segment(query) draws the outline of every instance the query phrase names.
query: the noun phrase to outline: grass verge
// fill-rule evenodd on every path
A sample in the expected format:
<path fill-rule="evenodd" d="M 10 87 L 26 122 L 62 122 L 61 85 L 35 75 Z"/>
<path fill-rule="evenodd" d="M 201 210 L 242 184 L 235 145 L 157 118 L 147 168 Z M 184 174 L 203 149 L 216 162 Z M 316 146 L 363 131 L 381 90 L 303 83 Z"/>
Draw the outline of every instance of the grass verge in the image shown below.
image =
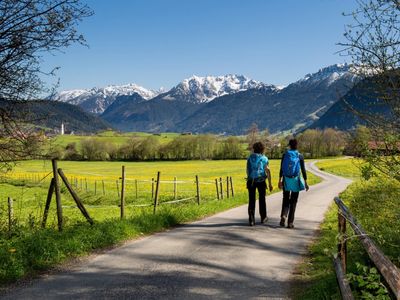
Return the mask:
<path fill-rule="evenodd" d="M 28 274 L 32 274 L 38 271 L 43 270 L 65 261 L 69 258 L 85 255 L 94 250 L 117 244 L 121 242 L 148 234 L 160 231 L 173 226 L 205 217 L 230 208 L 246 203 L 247 198 L 243 196 L 233 199 L 220 201 L 214 200 L 201 205 L 193 204 L 160 207 L 154 216 L 150 210 L 139 210 L 124 220 L 110 219 L 98 222 L 91 226 L 84 222 L 66 227 L 64 231 L 59 232 L 54 228 L 43 229 L 35 228 L 30 229 L 17 227 L 10 233 L 3 232 L 0 241 L 0 283 L 5 283 L 14 281 Z"/>
<path fill-rule="evenodd" d="M 400 267 L 400 208 L 399 204 L 400 192 L 400 186 L 398 182 L 388 179 L 376 178 L 370 181 L 358 180 L 351 185 L 341 196 L 347 206 L 369 235 L 391 261 Z M 332 254 L 337 251 L 337 205 L 332 204 L 325 216 L 325 221 L 321 224 L 319 233 L 314 243 L 310 246 L 308 255 L 298 267 L 295 278 L 295 283 L 291 291 L 292 299 L 340 299 L 340 296 L 332 263 Z M 357 299 L 390 299 L 384 288 L 381 280 L 374 270 L 373 265 L 352 230 L 348 227 L 348 233 L 351 237 L 348 241 L 348 272 L 352 288 Z M 356 177 L 351 165 L 347 160 L 348 172 L 341 166 L 341 173 L 350 177 Z M 333 166 L 336 172 L 339 162 L 335 162 Z M 327 162 L 325 166 L 325 171 L 330 171 Z"/>

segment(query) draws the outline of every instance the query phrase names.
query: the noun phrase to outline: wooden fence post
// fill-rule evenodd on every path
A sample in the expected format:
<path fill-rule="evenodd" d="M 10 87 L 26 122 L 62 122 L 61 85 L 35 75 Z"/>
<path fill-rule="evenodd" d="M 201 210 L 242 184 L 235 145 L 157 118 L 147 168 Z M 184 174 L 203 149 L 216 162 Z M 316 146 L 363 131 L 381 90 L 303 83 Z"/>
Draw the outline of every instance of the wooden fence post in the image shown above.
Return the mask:
<path fill-rule="evenodd" d="M 97 194 L 97 180 L 95 180 L 94 187 L 94 192 L 96 196 Z"/>
<path fill-rule="evenodd" d="M 102 180 L 102 187 L 103 195 L 105 195 L 105 189 L 104 180 Z"/>
<path fill-rule="evenodd" d="M 220 195 L 218 187 L 218 180 L 216 177 L 215 181 L 216 191 L 218 201 L 220 199 Z"/>
<path fill-rule="evenodd" d="M 13 201 L 11 197 L 8 197 L 8 226 L 9 224 L 8 228 L 10 232 L 12 230 L 13 220 Z"/>
<path fill-rule="evenodd" d="M 339 289 L 341 294 L 341 299 L 346 300 L 354 300 L 354 297 L 351 291 L 351 289 L 345 273 L 342 269 L 342 264 L 339 257 L 335 256 L 333 261 L 336 275 L 337 281 L 339 285 Z"/>
<path fill-rule="evenodd" d="M 61 196 L 60 192 L 59 179 L 57 169 L 57 160 L 53 159 L 52 162 L 53 173 L 54 183 L 54 188 L 56 197 L 57 215 L 58 223 L 58 227 L 59 231 L 62 231 L 63 227 L 63 217 L 62 213 Z"/>
<path fill-rule="evenodd" d="M 224 199 L 223 183 L 222 177 L 220 177 L 220 191 L 221 199 Z"/>
<path fill-rule="evenodd" d="M 177 177 L 174 177 L 174 200 L 178 199 L 177 198 Z"/>
<path fill-rule="evenodd" d="M 226 187 L 227 191 L 226 189 L 227 198 L 229 198 L 230 194 L 229 196 L 229 178 L 227 175 L 226 180 Z"/>
<path fill-rule="evenodd" d="M 122 166 L 122 173 L 121 180 L 122 178 L 121 185 L 121 208 L 120 206 L 121 210 L 121 219 L 123 219 L 125 215 L 125 209 L 124 211 L 125 201 L 125 170 L 125 166 Z"/>
<path fill-rule="evenodd" d="M 49 210 L 52 197 L 52 196 L 54 192 L 54 178 L 52 178 L 50 184 L 48 192 L 47 198 L 43 215 L 42 226 L 44 228 L 45 228 L 47 220 Z"/>
<path fill-rule="evenodd" d="M 91 225 L 93 225 L 93 221 L 84 206 L 80 199 L 76 193 L 72 188 L 72 187 L 68 181 L 62 170 L 63 169 L 58 169 L 58 173 L 62 179 L 64 183 L 71 195 L 77 205 L 77 206 L 83 215 Z"/>
<path fill-rule="evenodd" d="M 154 198 L 154 178 L 152 178 L 151 181 L 151 190 L 152 196 L 151 196 L 153 200 Z"/>
<path fill-rule="evenodd" d="M 347 240 L 346 229 L 346 220 L 345 218 L 341 213 L 339 209 L 338 214 L 338 229 L 339 233 L 338 250 L 338 256 L 341 262 L 342 272 L 343 270 L 344 274 L 346 273 L 347 265 L 347 243 L 346 238 Z"/>
<path fill-rule="evenodd" d="M 347 220 L 349 220 L 349 224 L 353 229 L 355 234 L 358 238 L 361 244 L 368 254 L 369 257 L 376 267 L 393 293 L 393 294 L 396 299 L 400 299 L 400 271 L 392 261 L 378 248 L 374 242 L 362 228 L 346 206 L 339 197 L 335 197 L 335 202 L 338 206 L 343 217 Z"/>
<path fill-rule="evenodd" d="M 199 182 L 198 175 L 196 175 L 196 185 L 197 201 L 198 205 L 200 205 L 200 191 Z"/>
<path fill-rule="evenodd" d="M 88 186 L 87 179 L 85 176 L 85 189 L 87 193 L 88 191 Z"/>
<path fill-rule="evenodd" d="M 154 205 L 153 214 L 155 214 L 157 205 L 158 205 L 159 188 L 160 180 L 160 173 L 158 170 L 157 176 L 156 187 L 154 201 Z"/>
<path fill-rule="evenodd" d="M 233 198 L 234 196 L 234 190 L 232 176 L 231 175 L 230 180 L 231 194 Z"/>

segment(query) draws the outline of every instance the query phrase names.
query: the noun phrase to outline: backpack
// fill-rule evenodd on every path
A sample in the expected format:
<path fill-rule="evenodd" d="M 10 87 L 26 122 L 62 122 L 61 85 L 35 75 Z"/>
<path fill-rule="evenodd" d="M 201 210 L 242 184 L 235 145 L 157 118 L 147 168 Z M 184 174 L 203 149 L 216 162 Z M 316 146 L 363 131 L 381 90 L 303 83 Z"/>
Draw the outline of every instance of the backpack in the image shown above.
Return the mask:
<path fill-rule="evenodd" d="M 282 164 L 282 172 L 283 176 L 288 177 L 294 177 L 299 176 L 300 172 L 300 159 L 299 154 L 297 150 L 288 150 L 284 155 L 283 161 Z"/>
<path fill-rule="evenodd" d="M 264 179 L 266 178 L 265 167 L 264 169 L 263 159 L 263 155 L 255 154 L 254 154 L 250 156 L 248 160 L 249 162 L 249 179 L 255 179 L 260 178 Z"/>

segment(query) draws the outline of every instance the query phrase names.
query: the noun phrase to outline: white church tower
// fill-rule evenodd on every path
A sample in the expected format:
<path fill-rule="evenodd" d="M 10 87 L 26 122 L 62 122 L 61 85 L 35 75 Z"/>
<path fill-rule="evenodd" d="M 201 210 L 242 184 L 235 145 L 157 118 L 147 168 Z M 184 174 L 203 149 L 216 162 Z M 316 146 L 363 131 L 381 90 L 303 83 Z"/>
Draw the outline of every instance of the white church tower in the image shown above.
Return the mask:
<path fill-rule="evenodd" d="M 61 128 L 61 133 L 60 131 L 61 135 L 64 135 L 65 131 L 65 126 L 63 122 L 62 121 Z"/>

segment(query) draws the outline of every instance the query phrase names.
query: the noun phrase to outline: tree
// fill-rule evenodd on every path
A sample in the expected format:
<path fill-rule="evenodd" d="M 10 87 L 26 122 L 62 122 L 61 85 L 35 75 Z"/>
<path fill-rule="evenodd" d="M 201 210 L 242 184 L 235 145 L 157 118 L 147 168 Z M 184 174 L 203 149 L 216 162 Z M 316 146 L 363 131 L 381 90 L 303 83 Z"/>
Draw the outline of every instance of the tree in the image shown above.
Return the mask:
<path fill-rule="evenodd" d="M 366 154 L 369 150 L 368 146 L 369 142 L 371 139 L 371 133 L 369 129 L 367 127 L 363 126 L 357 126 L 357 128 L 351 132 L 350 133 L 348 137 L 347 146 L 346 144 L 345 154 L 350 155 L 356 156 L 357 157 L 361 157 Z"/>
<path fill-rule="evenodd" d="M 328 129 L 323 130 L 322 135 L 323 151 L 322 155 L 325 156 L 336 156 L 342 154 L 345 146 L 345 135 L 343 132 L 330 128 L 326 128 Z"/>
<path fill-rule="evenodd" d="M 109 155 L 107 150 L 108 146 L 107 142 L 99 140 L 100 139 L 94 138 L 87 138 L 89 139 L 82 140 L 81 143 L 81 149 L 82 157 L 90 161 L 104 161 L 109 159 Z"/>
<path fill-rule="evenodd" d="M 31 100 L 37 98 L 47 90 L 42 79 L 43 75 L 55 74 L 53 69 L 47 72 L 41 69 L 42 55 L 47 52 L 53 53 L 61 50 L 75 43 L 85 44 L 84 37 L 77 32 L 77 26 L 82 19 L 92 15 L 92 11 L 78 0 L 1 0 L 0 5 L 0 99 L 11 101 Z M 27 140 L 35 138 L 35 130 L 29 125 L 31 116 L 27 115 L 16 115 L 12 110 L 12 105 L 6 105 L 0 109 L 0 154 L 2 161 L 11 162 L 25 157 L 27 152 L 24 146 Z"/>
<path fill-rule="evenodd" d="M 154 160 L 156 159 L 158 155 L 159 143 L 159 139 L 153 136 L 149 136 L 141 140 L 136 149 L 137 152 L 140 160 Z"/>
<path fill-rule="evenodd" d="M 79 153 L 75 143 L 69 143 L 65 148 L 65 150 L 63 158 L 65 160 L 69 160 L 73 161 L 80 160 L 82 159 L 82 155 Z"/>
<path fill-rule="evenodd" d="M 260 140 L 260 136 L 258 126 L 256 123 L 253 123 L 249 129 L 247 131 L 247 135 L 248 149 L 250 150 L 254 149 L 252 148 L 254 143 Z"/>
<path fill-rule="evenodd" d="M 365 84 L 361 85 L 361 90 L 359 94 L 360 102 L 371 99 L 368 104 L 368 109 L 362 110 L 347 103 L 351 111 L 364 120 L 371 131 L 371 135 L 376 140 L 372 141 L 388 151 L 366 151 L 363 156 L 368 163 L 390 177 L 400 180 L 400 158 L 398 154 L 400 146 L 400 4 L 399 0 L 358 0 L 358 8 L 349 15 L 353 20 L 351 24 L 347 25 L 344 35 L 346 41 L 339 44 L 344 47 L 342 53 L 351 57 L 354 71 L 364 80 Z M 382 107 L 386 108 L 382 114 Z"/>
<path fill-rule="evenodd" d="M 320 157 L 321 157 L 322 151 L 322 133 L 320 130 L 312 129 L 307 129 L 307 130 L 300 134 L 298 137 L 300 151 L 304 153 L 305 156 L 313 158 Z"/>
<path fill-rule="evenodd" d="M 281 151 L 282 153 L 281 144 L 279 138 L 276 136 L 271 135 L 268 130 L 269 129 L 265 129 L 261 134 L 261 140 L 265 143 L 266 147 L 266 153 L 269 158 L 280 158 L 282 155 Z"/>
<path fill-rule="evenodd" d="M 207 135 L 201 135 L 197 136 L 198 150 L 199 154 L 198 152 L 199 159 L 212 159 L 214 155 L 215 150 L 217 141 L 216 136 L 209 134 L 205 134 Z"/>

